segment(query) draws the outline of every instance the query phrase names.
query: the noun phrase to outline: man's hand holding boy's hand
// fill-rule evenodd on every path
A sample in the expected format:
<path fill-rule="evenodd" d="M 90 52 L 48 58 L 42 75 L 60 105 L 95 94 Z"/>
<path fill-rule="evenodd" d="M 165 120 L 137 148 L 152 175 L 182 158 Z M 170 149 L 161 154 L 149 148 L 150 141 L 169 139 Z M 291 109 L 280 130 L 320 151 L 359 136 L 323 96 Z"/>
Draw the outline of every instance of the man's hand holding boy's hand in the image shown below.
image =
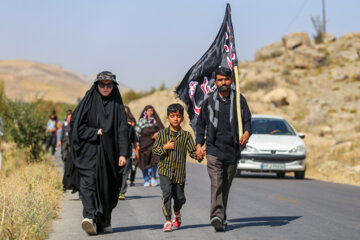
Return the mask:
<path fill-rule="evenodd" d="M 173 150 L 175 148 L 175 144 L 173 140 L 173 138 L 172 138 L 168 141 L 169 142 L 164 145 L 164 149 L 166 150 L 170 149 L 168 150 Z"/>
<path fill-rule="evenodd" d="M 205 152 L 202 148 L 200 144 L 198 144 L 197 147 L 196 153 L 197 159 L 200 163 L 203 159 L 205 155 Z"/>

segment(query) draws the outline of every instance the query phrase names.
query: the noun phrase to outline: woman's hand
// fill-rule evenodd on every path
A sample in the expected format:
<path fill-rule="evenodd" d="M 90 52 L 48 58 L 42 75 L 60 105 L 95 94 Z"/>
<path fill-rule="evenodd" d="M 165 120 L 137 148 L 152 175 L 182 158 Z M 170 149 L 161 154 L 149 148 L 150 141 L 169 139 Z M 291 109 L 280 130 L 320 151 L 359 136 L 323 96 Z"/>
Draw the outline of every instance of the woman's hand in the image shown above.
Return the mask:
<path fill-rule="evenodd" d="M 140 148 L 138 145 L 136 148 L 136 159 L 139 159 L 139 152 Z"/>
<path fill-rule="evenodd" d="M 119 159 L 118 165 L 121 167 L 126 165 L 127 161 L 125 157 L 124 156 L 120 156 Z"/>
<path fill-rule="evenodd" d="M 157 136 L 158 132 L 157 132 L 152 135 L 152 139 L 155 139 Z"/>
<path fill-rule="evenodd" d="M 103 135 L 102 130 L 103 129 L 99 129 L 97 133 L 97 135 Z"/>

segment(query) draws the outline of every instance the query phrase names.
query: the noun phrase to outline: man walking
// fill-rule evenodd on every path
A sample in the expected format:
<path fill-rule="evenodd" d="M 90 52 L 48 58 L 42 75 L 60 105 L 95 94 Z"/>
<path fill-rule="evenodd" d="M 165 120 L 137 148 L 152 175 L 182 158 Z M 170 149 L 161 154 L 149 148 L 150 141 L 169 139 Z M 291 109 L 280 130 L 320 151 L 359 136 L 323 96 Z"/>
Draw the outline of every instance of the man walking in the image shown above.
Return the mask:
<path fill-rule="evenodd" d="M 226 215 L 227 202 L 230 188 L 237 169 L 237 163 L 240 158 L 241 147 L 245 146 L 251 134 L 251 113 L 249 109 L 245 98 L 241 94 L 241 106 L 243 134 L 239 140 L 237 114 L 236 110 L 238 104 L 235 99 L 236 92 L 231 87 L 233 80 L 233 74 L 231 70 L 220 66 L 215 72 L 215 83 L 218 89 L 206 96 L 196 126 L 196 133 L 197 155 L 200 157 L 206 155 L 201 146 L 206 142 L 207 168 L 211 183 L 211 206 L 210 213 L 211 225 L 218 231 L 223 231 L 227 228 Z"/>

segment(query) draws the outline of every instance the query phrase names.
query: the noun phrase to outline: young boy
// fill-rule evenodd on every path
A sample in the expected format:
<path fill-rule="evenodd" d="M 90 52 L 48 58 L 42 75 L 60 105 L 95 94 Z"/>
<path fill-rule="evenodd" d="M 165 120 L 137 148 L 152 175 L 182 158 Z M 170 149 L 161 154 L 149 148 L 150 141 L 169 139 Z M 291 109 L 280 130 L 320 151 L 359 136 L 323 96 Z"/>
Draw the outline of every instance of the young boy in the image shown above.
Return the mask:
<path fill-rule="evenodd" d="M 180 211 L 186 200 L 184 192 L 185 182 L 186 158 L 187 151 L 193 159 L 203 160 L 201 155 L 197 156 L 194 141 L 190 133 L 182 129 L 180 125 L 184 118 L 184 108 L 179 104 L 170 104 L 167 109 L 167 120 L 170 124 L 169 128 L 166 128 L 159 131 L 153 148 L 153 153 L 160 156 L 161 159 L 158 165 L 158 171 L 160 178 L 160 185 L 162 192 L 162 198 L 163 204 L 162 208 L 166 221 L 163 230 L 165 232 L 170 232 L 174 229 L 178 229 L 181 224 L 181 216 Z M 171 223 L 171 217 L 172 213 L 171 208 L 171 198 L 174 199 L 174 217 Z"/>

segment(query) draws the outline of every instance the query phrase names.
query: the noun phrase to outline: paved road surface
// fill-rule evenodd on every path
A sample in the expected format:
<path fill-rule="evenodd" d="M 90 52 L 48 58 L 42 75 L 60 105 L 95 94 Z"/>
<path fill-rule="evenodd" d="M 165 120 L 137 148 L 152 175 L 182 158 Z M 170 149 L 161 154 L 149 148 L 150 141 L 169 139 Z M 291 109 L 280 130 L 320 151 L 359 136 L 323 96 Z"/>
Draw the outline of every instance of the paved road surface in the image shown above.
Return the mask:
<path fill-rule="evenodd" d="M 230 194 L 228 207 L 229 229 L 226 233 L 216 233 L 209 224 L 210 188 L 206 167 L 198 164 L 187 164 L 187 184 L 185 188 L 187 201 L 182 210 L 183 222 L 181 229 L 170 233 L 165 233 L 161 231 L 164 221 L 161 209 L 161 192 L 159 187 L 144 188 L 142 185 L 143 181 L 138 170 L 135 187 L 129 187 L 126 200 L 120 201 L 113 213 L 112 225 L 114 229 L 114 233 L 88 237 L 81 229 L 82 207 L 77 195 L 67 192 L 62 203 L 62 210 L 60 218 L 53 223 L 54 232 L 50 236 L 51 240 L 90 239 L 190 239 L 276 239 L 287 240 L 321 239 L 328 240 L 335 239 L 360 240 L 360 188 L 351 186 L 311 180 L 278 179 L 271 175 L 250 175 L 240 178 L 235 178 Z"/>

